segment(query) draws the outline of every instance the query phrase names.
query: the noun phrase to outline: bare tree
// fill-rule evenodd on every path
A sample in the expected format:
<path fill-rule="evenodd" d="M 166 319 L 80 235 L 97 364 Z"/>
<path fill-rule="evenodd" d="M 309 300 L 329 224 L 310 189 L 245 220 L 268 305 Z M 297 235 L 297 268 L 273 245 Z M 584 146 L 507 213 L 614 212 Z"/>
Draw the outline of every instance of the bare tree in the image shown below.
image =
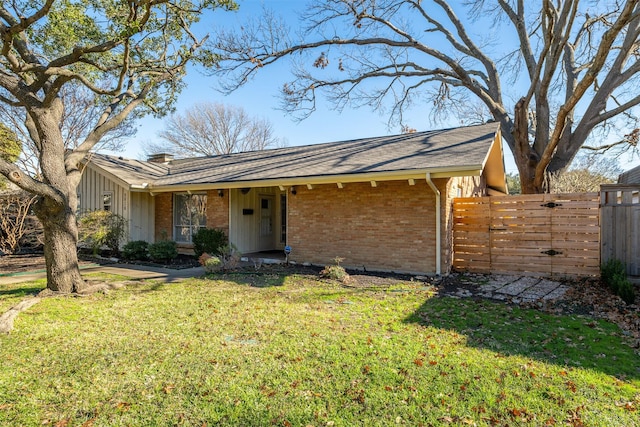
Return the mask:
<path fill-rule="evenodd" d="M 638 90 L 640 67 L 639 43 L 640 29 L 639 0 L 586 2 L 575 0 L 539 1 L 510 0 L 453 2 L 441 0 L 321 0 L 311 3 L 302 16 L 303 34 L 297 34 L 268 11 L 257 22 L 245 24 L 240 32 L 221 30 L 211 45 L 212 52 L 223 60 L 214 72 L 227 78 L 222 90 L 230 92 L 248 81 L 262 68 L 286 58 L 293 60 L 293 78 L 281 89 L 284 109 L 302 119 L 314 111 L 319 93 L 323 93 L 336 108 L 367 106 L 377 110 L 391 104 L 390 117 L 402 123 L 404 110 L 417 101 L 442 112 L 458 112 L 464 104 L 473 105 L 479 100 L 493 119 L 500 124 L 503 136 L 514 155 L 524 193 L 544 192 L 547 175 L 568 167 L 585 142 L 597 149 L 607 148 L 600 141 L 608 138 L 624 144 L 635 147 L 632 129 L 639 128 L 635 108 L 640 102 Z M 462 19 L 455 11 L 465 11 Z"/>
<path fill-rule="evenodd" d="M 106 136 L 132 114 L 153 114 L 159 117 L 170 110 L 181 88 L 187 64 L 199 59 L 206 65 L 213 65 L 215 58 L 199 55 L 199 50 L 206 38 L 197 36 L 194 27 L 204 11 L 218 8 L 233 9 L 237 5 L 231 0 L 143 0 L 123 2 L 118 0 L 33 1 L 29 0 L 15 0 L 0 3 L 0 103 L 20 109 L 24 112 L 25 127 L 37 153 L 41 175 L 35 178 L 17 165 L 0 158 L 0 173 L 15 185 L 38 197 L 33 209 L 43 227 L 48 290 L 61 293 L 82 292 L 87 286 L 80 274 L 76 249 L 78 235 L 75 211 L 77 200 L 76 189 L 81 177 L 80 163 Z M 102 110 L 75 149 L 68 150 L 61 127 L 65 112 L 63 88 L 78 84 L 90 92 Z"/>
<path fill-rule="evenodd" d="M 146 143 L 142 150 L 149 155 L 168 151 L 180 157 L 191 157 L 200 155 L 209 156 L 248 151 L 262 150 L 282 146 L 283 142 L 274 135 L 273 128 L 270 122 L 264 119 L 250 117 L 243 108 L 216 103 L 207 102 L 197 104 L 181 113 L 170 116 L 166 122 L 165 129 L 158 134 L 167 143 Z"/>

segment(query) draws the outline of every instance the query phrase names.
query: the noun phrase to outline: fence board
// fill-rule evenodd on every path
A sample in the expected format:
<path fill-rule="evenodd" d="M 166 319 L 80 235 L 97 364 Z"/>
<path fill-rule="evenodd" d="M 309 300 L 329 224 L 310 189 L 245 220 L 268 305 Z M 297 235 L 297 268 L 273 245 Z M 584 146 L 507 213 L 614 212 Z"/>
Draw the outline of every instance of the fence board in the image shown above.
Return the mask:
<path fill-rule="evenodd" d="M 455 269 L 476 272 L 511 273 L 556 276 L 598 275 L 600 262 L 600 233 L 599 198 L 597 193 L 506 196 L 454 199 L 453 206 L 453 235 L 454 257 L 453 265 Z M 555 250 L 557 255 L 550 256 L 544 251 Z M 555 207 L 546 207 L 549 202 L 556 203 Z"/>
<path fill-rule="evenodd" d="M 603 262 L 613 259 L 617 259 L 625 263 L 629 276 L 640 276 L 640 184 L 613 184 L 601 186 L 600 211 L 602 235 L 601 246 L 601 256 Z"/>

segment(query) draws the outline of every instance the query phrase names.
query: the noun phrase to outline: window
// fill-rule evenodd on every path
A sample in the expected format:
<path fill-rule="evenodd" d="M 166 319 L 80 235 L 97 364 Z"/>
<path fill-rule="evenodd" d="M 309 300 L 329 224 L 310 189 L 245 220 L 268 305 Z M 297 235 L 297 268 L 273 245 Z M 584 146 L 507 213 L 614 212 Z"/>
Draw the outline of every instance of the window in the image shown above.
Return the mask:
<path fill-rule="evenodd" d="M 207 198 L 206 194 L 174 194 L 174 240 L 177 242 L 184 242 L 188 243 L 192 242 L 192 236 L 200 229 L 206 227 L 206 208 Z"/>
<path fill-rule="evenodd" d="M 103 210 L 107 211 L 111 211 L 112 209 L 112 201 L 113 197 L 112 196 L 112 192 L 103 192 Z"/>

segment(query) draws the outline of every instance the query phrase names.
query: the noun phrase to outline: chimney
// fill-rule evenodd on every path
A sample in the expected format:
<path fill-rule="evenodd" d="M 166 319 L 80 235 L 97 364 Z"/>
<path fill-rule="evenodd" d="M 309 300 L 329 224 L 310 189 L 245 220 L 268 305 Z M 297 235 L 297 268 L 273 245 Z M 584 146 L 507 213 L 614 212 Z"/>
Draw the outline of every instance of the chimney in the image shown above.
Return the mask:
<path fill-rule="evenodd" d="M 147 161 L 149 162 L 158 163 L 162 163 L 166 164 L 173 160 L 174 159 L 174 155 L 166 153 L 155 153 L 157 154 L 152 154 L 148 156 Z"/>

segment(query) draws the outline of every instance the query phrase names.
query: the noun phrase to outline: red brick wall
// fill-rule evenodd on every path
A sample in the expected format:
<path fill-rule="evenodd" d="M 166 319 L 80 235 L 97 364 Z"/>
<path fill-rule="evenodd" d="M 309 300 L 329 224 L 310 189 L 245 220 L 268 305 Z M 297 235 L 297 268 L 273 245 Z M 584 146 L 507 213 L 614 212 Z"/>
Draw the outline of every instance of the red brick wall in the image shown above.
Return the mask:
<path fill-rule="evenodd" d="M 218 190 L 211 190 L 207 192 L 207 228 L 213 228 L 220 229 L 229 235 L 229 190 L 222 190 L 223 194 L 221 198 L 218 194 Z"/>
<path fill-rule="evenodd" d="M 344 258 L 343 265 L 369 269 L 434 273 L 435 269 L 435 194 L 425 181 L 417 181 L 413 187 L 406 181 L 377 182 L 377 187 L 373 187 L 368 183 L 347 183 L 342 190 L 335 185 L 319 185 L 310 190 L 303 186 L 296 186 L 297 195 L 289 195 L 288 243 L 292 248 L 292 261 L 328 264 L 337 256 Z M 447 180 L 433 180 L 441 192 L 444 207 Z"/>
<path fill-rule="evenodd" d="M 173 239 L 173 193 L 161 193 L 154 196 L 153 199 L 155 202 L 155 241 L 159 241 L 164 238 L 169 239 Z"/>

